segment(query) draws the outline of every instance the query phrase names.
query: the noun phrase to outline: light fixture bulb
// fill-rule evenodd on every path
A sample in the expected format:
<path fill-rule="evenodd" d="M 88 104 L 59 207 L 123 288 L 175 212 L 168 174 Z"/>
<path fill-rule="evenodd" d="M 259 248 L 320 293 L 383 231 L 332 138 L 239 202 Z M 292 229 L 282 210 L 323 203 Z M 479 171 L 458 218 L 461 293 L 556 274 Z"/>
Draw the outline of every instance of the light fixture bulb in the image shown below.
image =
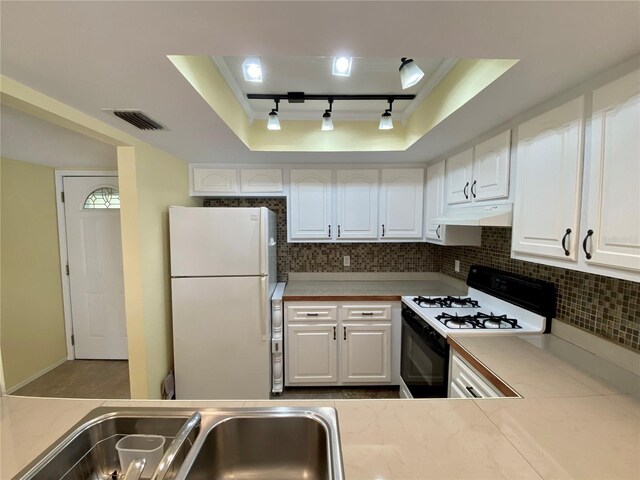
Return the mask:
<path fill-rule="evenodd" d="M 273 111 L 269 113 L 267 125 L 268 130 L 281 130 L 281 128 L 278 115 L 275 111 Z"/>
<path fill-rule="evenodd" d="M 330 131 L 334 129 L 331 115 L 329 112 L 325 112 L 323 115 L 321 130 L 324 131 Z"/>
<path fill-rule="evenodd" d="M 399 70 L 402 87 L 404 89 L 410 88 L 418 83 L 423 77 L 424 73 L 417 65 L 412 59 L 402 58 L 402 62 Z"/>
<path fill-rule="evenodd" d="M 382 130 L 388 130 L 393 129 L 393 125 L 392 114 L 389 112 L 385 111 L 381 116 L 379 124 L 379 129 Z"/>
<path fill-rule="evenodd" d="M 352 63 L 352 57 L 334 57 L 333 62 L 332 75 L 337 76 L 349 77 L 350 75 Z"/>
<path fill-rule="evenodd" d="M 256 82 L 260 83 L 263 81 L 262 76 L 261 62 L 259 57 L 251 57 L 244 60 L 242 65 L 244 77 L 245 81 L 252 82 Z"/>

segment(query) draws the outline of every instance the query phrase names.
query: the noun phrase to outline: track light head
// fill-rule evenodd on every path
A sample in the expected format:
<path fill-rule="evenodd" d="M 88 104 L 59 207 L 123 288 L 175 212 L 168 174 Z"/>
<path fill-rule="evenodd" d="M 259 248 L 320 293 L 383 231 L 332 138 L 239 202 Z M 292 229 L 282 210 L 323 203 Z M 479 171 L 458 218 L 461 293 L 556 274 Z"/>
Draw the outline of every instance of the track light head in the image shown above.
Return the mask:
<path fill-rule="evenodd" d="M 417 84 L 423 77 L 424 73 L 417 65 L 413 60 L 409 58 L 403 57 L 401 60 L 401 64 L 399 69 L 402 88 L 405 89 L 409 88 Z"/>
<path fill-rule="evenodd" d="M 329 108 L 325 110 L 322 120 L 321 131 L 330 131 L 334 129 L 331 114 L 332 110 L 333 98 L 329 96 L 328 100 L 329 104 Z"/>
<path fill-rule="evenodd" d="M 393 129 L 392 110 L 393 103 L 394 99 L 390 97 L 388 100 L 389 104 L 389 108 L 385 110 L 380 119 L 379 126 L 379 130 L 388 130 Z"/>
<path fill-rule="evenodd" d="M 278 114 L 277 114 L 279 103 L 279 99 L 274 99 L 275 103 L 275 108 L 271 110 L 268 116 L 267 129 L 270 130 L 281 130 Z"/>

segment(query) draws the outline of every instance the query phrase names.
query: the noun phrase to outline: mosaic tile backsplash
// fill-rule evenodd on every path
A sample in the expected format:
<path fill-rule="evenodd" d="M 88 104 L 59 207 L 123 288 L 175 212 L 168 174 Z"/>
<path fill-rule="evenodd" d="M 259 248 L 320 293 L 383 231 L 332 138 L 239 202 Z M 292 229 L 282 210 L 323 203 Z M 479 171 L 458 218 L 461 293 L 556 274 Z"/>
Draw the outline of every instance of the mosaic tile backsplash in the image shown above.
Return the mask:
<path fill-rule="evenodd" d="M 440 247 L 424 243 L 361 243 L 357 244 L 317 243 L 287 243 L 286 202 L 285 198 L 205 198 L 202 205 L 206 207 L 257 207 L 264 206 L 277 213 L 278 243 L 278 281 L 287 281 L 289 272 L 428 272 L 439 271 L 440 263 L 438 252 Z M 343 255 L 349 255 L 351 267 L 343 267 Z"/>
<path fill-rule="evenodd" d="M 483 227 L 481 247 L 441 247 L 441 272 L 464 280 L 471 264 L 483 265 L 555 283 L 558 292 L 557 319 L 581 328 L 634 350 L 640 350 L 640 283 L 617 279 L 512 259 L 510 256 L 511 228 Z M 457 258 L 461 262 L 460 274 L 454 271 L 454 262 Z"/>
<path fill-rule="evenodd" d="M 627 281 L 512 259 L 510 258 L 511 228 L 483 228 L 482 247 L 446 247 L 423 243 L 371 243 L 353 244 L 287 243 L 286 226 L 286 200 L 282 198 L 205 198 L 202 205 L 206 207 L 250 207 L 265 206 L 277 213 L 278 219 L 278 271 L 279 281 L 286 281 L 290 272 L 427 272 L 438 271 L 466 281 L 466 274 L 472 264 L 479 264 L 555 283 L 558 290 L 558 319 L 610 340 L 631 349 L 640 351 L 640 284 Z M 344 255 L 351 256 L 351 267 L 344 267 L 341 260 Z M 461 273 L 453 271 L 456 258 L 461 261 Z"/>

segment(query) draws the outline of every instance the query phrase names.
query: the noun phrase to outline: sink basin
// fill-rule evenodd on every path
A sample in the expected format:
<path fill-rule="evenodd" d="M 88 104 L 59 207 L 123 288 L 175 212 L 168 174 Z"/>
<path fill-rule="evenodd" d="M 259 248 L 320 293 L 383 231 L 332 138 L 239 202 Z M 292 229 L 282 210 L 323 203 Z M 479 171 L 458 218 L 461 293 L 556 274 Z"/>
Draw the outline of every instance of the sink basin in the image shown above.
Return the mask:
<path fill-rule="evenodd" d="M 273 407 L 249 409 L 202 409 L 200 423 L 189 435 L 173 459 L 167 460 L 169 467 L 164 480 L 234 479 L 273 480 L 305 479 L 344 480 L 336 410 L 332 408 Z M 166 436 L 165 449 L 195 411 L 169 408 L 151 409 L 140 408 L 123 411 L 100 408 L 91 412 L 57 442 L 14 478 L 22 480 L 121 480 L 123 476 L 115 446 L 120 439 L 129 434 L 150 434 Z"/>
<path fill-rule="evenodd" d="M 189 480 L 228 479 L 295 480 L 304 479 L 332 479 L 329 431 L 319 418 L 298 413 L 276 416 L 263 416 L 254 414 L 226 419 L 215 425 L 208 431 L 190 467 L 185 466 L 186 471 L 184 477 Z"/>
<path fill-rule="evenodd" d="M 115 412 L 111 409 L 100 408 L 91 412 L 58 443 L 57 443 L 14 478 L 40 480 L 62 479 L 67 480 L 115 480 L 121 477 L 122 471 L 115 446 L 120 439 L 129 434 L 152 434 L 166 437 L 165 445 L 169 444 L 181 427 L 193 412 L 168 409 L 155 411 L 132 409 L 125 412 Z M 166 478 L 173 478 L 186 456 L 198 433 L 194 431 L 174 460 L 170 474 Z"/>

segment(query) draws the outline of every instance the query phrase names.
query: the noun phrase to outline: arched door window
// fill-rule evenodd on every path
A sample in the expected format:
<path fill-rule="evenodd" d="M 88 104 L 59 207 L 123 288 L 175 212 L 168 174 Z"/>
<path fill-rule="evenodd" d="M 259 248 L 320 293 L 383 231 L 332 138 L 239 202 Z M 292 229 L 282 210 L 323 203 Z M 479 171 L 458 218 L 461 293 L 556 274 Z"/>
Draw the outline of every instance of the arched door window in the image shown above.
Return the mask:
<path fill-rule="evenodd" d="M 91 192 L 87 197 L 84 203 L 84 209 L 120 209 L 120 201 L 119 192 L 117 189 L 110 187 L 101 187 Z"/>

